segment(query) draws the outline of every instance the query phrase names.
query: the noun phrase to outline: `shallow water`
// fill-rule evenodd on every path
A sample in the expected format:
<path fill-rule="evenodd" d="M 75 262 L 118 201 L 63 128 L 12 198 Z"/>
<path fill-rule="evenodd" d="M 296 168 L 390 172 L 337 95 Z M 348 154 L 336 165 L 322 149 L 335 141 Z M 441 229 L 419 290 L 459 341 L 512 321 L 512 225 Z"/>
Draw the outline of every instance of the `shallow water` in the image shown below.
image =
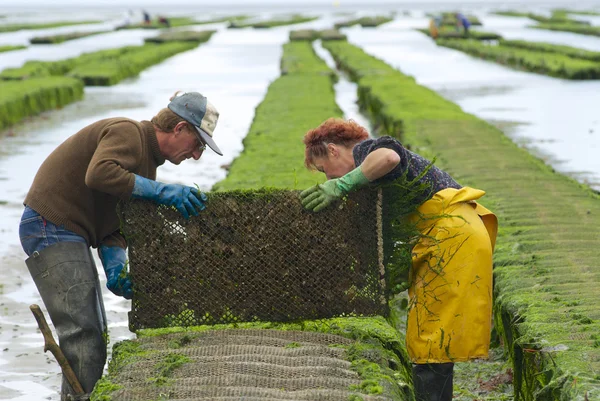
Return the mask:
<path fill-rule="evenodd" d="M 279 62 L 282 44 L 287 40 L 287 30 L 259 31 L 238 31 L 222 30 L 209 43 L 174 57 L 143 72 L 139 77 L 109 88 L 86 88 L 85 100 L 14 127 L 11 131 L 15 135 L 2 138 L 2 154 L 0 158 L 1 201 L 0 208 L 0 253 L 3 257 L 0 282 L 4 283 L 0 297 L 2 312 L 0 318 L 0 348 L 5 350 L 0 355 L 0 399 L 39 400 L 41 396 L 56 400 L 59 383 L 58 367 L 54 361 L 41 353 L 43 343 L 41 334 L 36 333 L 34 320 L 27 308 L 30 303 L 42 304 L 23 261 L 25 257 L 18 243 L 18 223 L 22 209 L 21 203 L 41 162 L 58 144 L 84 126 L 98 119 L 113 116 L 125 116 L 135 119 L 150 119 L 156 111 L 163 107 L 176 89 L 202 91 L 219 110 L 221 117 L 215 138 L 225 156 L 221 158 L 208 150 L 199 161 L 187 160 L 177 167 L 168 163 L 158 170 L 158 180 L 197 185 L 207 190 L 217 181 L 225 177 L 226 171 L 220 166 L 230 163 L 242 149 L 241 141 L 248 129 L 254 114 L 254 109 L 263 98 L 268 84 L 279 75 Z M 104 297 L 112 345 L 116 341 L 134 336 L 127 329 L 127 313 L 130 303 L 104 290 Z M 101 281 L 104 282 L 104 274 L 100 272 Z"/>
<path fill-rule="evenodd" d="M 16 125 L 0 136 L 0 259 L 0 399 L 26 401 L 44 399 L 56 400 L 60 379 L 58 366 L 51 356 L 42 354 L 42 338 L 28 309 L 30 303 L 42 303 L 23 261 L 25 256 L 20 248 L 17 231 L 23 200 L 39 166 L 47 155 L 65 139 L 87 124 L 104 117 L 125 116 L 135 119 L 149 119 L 164 105 L 175 90 L 198 90 L 206 94 L 221 114 L 215 138 L 226 156 L 220 157 L 208 150 L 199 161 L 187 160 L 177 167 L 168 163 L 158 170 L 158 180 L 199 185 L 205 191 L 227 174 L 223 167 L 242 151 L 242 140 L 250 126 L 255 108 L 262 99 L 270 82 L 278 77 L 281 45 L 287 41 L 289 26 L 267 30 L 226 30 L 223 24 L 197 26 L 193 29 L 219 29 L 210 41 L 193 50 L 177 55 L 131 79 L 112 87 L 86 87 L 84 100 Z M 556 168 L 600 188 L 600 165 L 595 154 L 600 143 L 600 118 L 594 108 L 600 88 L 600 82 L 572 82 L 515 71 L 496 64 L 475 59 L 454 50 L 438 47 L 428 38 L 411 28 L 426 26 L 428 21 L 422 10 L 414 9 L 410 18 L 399 15 L 393 22 L 376 29 L 347 28 L 350 41 L 415 77 L 418 82 L 434 89 L 476 115 L 512 127 L 507 133 L 519 143 L 537 152 Z M 142 44 L 143 38 L 157 33 L 147 30 L 126 30 L 85 38 L 56 45 L 36 45 L 24 50 L 0 54 L 0 69 L 17 66 L 30 59 L 56 60 L 114 46 Z M 527 28 L 527 19 L 483 15 L 484 29 L 496 31 L 508 37 L 576 45 L 600 51 L 600 39 L 566 33 L 541 31 Z M 127 329 L 127 313 L 130 303 L 104 290 L 104 297 L 112 343 L 133 336 Z M 356 85 L 342 76 L 335 86 L 337 100 L 345 115 L 367 125 L 356 104 Z M 64 27 L 32 32 L 24 31 L 0 34 L 0 44 L 26 43 L 31 36 L 80 30 L 95 30 L 113 24 L 105 23 L 74 27 Z M 348 16 L 329 14 L 319 20 L 293 27 L 327 28 Z M 332 58 L 316 42 L 315 50 L 332 66 Z M 366 8 L 357 10 L 356 16 L 375 11 Z M 66 14 L 59 14 L 54 20 L 62 20 Z"/>
<path fill-rule="evenodd" d="M 600 81 L 570 81 L 509 69 L 492 62 L 484 61 L 455 50 L 437 46 L 431 39 L 417 31 L 404 29 L 408 21 L 397 20 L 376 30 L 362 30 L 358 28 L 349 28 L 344 31 L 351 42 L 360 46 L 367 52 L 382 59 L 407 74 L 414 76 L 418 83 L 430 87 L 461 106 L 466 111 L 489 121 L 517 122 L 506 133 L 518 143 L 526 147 L 550 164 L 558 171 L 571 175 L 594 188 L 600 190 L 600 160 L 596 157 L 600 144 L 600 117 L 595 107 L 600 91 Z M 532 30 L 543 41 L 566 44 L 571 34 L 559 32 Z M 600 51 L 600 38 L 590 38 L 587 42 L 590 46 L 596 41 Z M 487 28 L 487 17 L 483 16 L 483 23 Z M 503 33 L 501 29 L 490 29 Z"/>

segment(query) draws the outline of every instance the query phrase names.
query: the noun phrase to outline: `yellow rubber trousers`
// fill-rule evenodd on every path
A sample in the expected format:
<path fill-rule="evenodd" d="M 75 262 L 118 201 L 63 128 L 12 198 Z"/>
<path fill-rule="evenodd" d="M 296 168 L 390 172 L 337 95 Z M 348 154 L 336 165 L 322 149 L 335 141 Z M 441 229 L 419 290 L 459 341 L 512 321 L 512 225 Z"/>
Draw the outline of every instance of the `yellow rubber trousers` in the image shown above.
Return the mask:
<path fill-rule="evenodd" d="M 413 220 L 422 235 L 413 249 L 410 278 L 408 322 L 406 339 L 408 352 L 412 362 L 417 364 L 455 362 L 488 357 L 490 339 L 492 307 L 492 255 L 497 233 L 497 217 L 475 201 L 486 193 L 480 190 L 465 187 L 459 190 L 451 188 L 440 191 L 418 208 Z"/>

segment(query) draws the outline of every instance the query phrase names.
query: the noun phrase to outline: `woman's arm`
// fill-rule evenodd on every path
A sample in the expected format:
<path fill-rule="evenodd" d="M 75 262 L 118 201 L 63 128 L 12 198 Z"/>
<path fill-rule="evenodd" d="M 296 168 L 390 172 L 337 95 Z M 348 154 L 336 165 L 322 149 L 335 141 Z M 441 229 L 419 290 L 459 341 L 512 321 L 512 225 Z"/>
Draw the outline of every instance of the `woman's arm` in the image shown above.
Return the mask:
<path fill-rule="evenodd" d="M 307 209 L 317 212 L 324 209 L 337 200 L 341 198 L 346 194 L 384 176 L 392 171 L 400 162 L 400 157 L 396 151 L 386 148 L 380 148 L 373 151 L 366 156 L 362 164 L 358 167 L 339 178 L 330 179 L 324 183 L 308 189 L 301 193 L 302 205 Z"/>
<path fill-rule="evenodd" d="M 393 170 L 400 162 L 400 156 L 394 150 L 386 148 L 379 148 L 368 154 L 361 165 L 362 172 L 369 181 L 373 181 L 384 176 Z"/>

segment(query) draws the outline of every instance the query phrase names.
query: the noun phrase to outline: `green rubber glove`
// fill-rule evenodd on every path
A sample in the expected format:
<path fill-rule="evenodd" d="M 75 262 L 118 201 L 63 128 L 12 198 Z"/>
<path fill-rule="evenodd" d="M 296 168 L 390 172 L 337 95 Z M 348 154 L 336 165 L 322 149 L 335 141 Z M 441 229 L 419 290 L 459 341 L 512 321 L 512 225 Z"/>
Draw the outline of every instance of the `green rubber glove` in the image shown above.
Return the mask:
<path fill-rule="evenodd" d="M 314 186 L 303 191 L 300 195 L 302 206 L 306 209 L 318 212 L 326 208 L 338 200 L 342 198 L 348 193 L 361 187 L 369 183 L 369 181 L 364 175 L 360 166 L 340 178 L 328 180 L 325 183 Z"/>

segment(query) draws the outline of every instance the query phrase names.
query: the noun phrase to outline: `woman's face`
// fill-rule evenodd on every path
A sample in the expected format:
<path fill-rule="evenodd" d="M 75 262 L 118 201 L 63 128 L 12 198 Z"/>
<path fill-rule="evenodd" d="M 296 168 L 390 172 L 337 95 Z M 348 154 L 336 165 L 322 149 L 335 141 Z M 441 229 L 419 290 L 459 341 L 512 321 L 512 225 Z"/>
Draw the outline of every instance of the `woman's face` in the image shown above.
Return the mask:
<path fill-rule="evenodd" d="M 348 148 L 344 146 L 332 144 L 328 144 L 328 155 L 326 156 L 313 158 L 315 168 L 326 175 L 327 179 L 339 178 L 348 173 L 355 168 L 355 166 L 351 148 Z"/>

